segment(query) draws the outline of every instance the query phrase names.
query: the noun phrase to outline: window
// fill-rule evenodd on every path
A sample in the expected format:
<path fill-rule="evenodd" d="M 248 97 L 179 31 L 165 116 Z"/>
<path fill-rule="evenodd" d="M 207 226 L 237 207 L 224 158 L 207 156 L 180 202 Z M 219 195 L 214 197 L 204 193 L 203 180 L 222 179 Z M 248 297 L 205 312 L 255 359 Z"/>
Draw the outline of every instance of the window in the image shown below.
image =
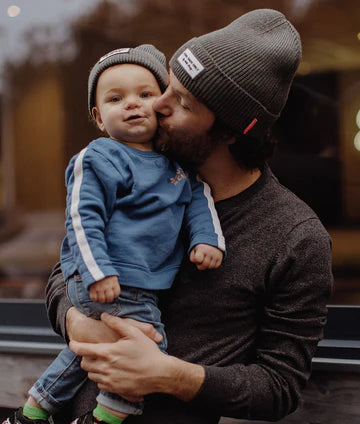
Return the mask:
<path fill-rule="evenodd" d="M 194 36 L 219 28 L 249 10 L 265 6 L 263 1 L 204 0 L 162 1 L 157 0 L 89 1 L 34 0 L 30 2 L 19 0 L 14 7 L 3 4 L 0 11 L 0 34 L 3 46 L 0 57 L 0 131 L 1 153 L 0 182 L 0 298 L 42 298 L 47 277 L 53 264 L 58 260 L 60 246 L 64 233 L 64 208 L 65 204 L 64 171 L 70 158 L 98 134 L 87 117 L 87 80 L 89 70 L 98 57 L 114 48 L 153 43 L 170 57 L 179 45 Z M 360 39 L 360 23 L 356 2 L 296 0 L 286 2 L 271 0 L 265 5 L 284 12 L 300 32 L 303 43 L 303 59 L 282 117 L 274 127 L 279 149 L 270 164 L 281 182 L 306 201 L 318 213 L 333 239 L 335 287 L 332 303 L 360 304 L 360 298 L 360 71 L 359 47 Z"/>

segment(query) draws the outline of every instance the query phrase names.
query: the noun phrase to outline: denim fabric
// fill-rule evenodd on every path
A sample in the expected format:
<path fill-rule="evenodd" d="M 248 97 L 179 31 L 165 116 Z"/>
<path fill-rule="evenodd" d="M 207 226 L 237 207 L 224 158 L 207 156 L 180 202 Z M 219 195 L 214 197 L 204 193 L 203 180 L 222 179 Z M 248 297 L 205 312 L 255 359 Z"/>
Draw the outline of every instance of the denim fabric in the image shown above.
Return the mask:
<path fill-rule="evenodd" d="M 46 410 L 52 415 L 59 410 L 70 400 L 76 395 L 87 378 L 87 374 L 80 366 L 81 357 L 76 356 L 67 346 L 59 354 L 29 391 L 29 394 Z"/>
<path fill-rule="evenodd" d="M 156 292 L 127 286 L 121 286 L 121 295 L 111 303 L 98 303 L 92 302 L 86 289 L 79 275 L 75 275 L 67 281 L 67 294 L 72 303 L 79 311 L 92 318 L 99 319 L 101 313 L 106 312 L 115 316 L 131 318 L 152 324 L 163 336 L 163 340 L 158 347 L 166 354 L 167 342 L 164 326 L 161 322 L 161 313 L 157 305 L 158 299 Z M 73 398 L 87 378 L 87 374 L 80 367 L 81 358 L 77 357 L 69 348 L 65 348 L 58 356 L 29 391 L 30 395 L 34 397 L 42 407 L 52 414 L 56 412 Z M 142 402 L 134 403 L 129 402 L 117 395 L 101 391 L 97 399 L 99 403 L 117 411 L 129 414 L 137 415 L 142 413 L 143 406 Z"/>

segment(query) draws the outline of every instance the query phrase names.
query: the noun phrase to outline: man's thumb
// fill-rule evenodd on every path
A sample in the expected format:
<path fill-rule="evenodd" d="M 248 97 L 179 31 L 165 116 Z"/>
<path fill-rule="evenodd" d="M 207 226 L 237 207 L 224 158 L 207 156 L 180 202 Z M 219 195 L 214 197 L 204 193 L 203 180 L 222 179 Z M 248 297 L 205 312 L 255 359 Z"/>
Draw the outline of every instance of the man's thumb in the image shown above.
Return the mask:
<path fill-rule="evenodd" d="M 101 314 L 101 321 L 108 327 L 117 333 L 121 338 L 132 337 L 134 336 L 134 330 L 136 330 L 123 319 L 119 317 L 116 317 L 104 312 L 104 313 Z"/>

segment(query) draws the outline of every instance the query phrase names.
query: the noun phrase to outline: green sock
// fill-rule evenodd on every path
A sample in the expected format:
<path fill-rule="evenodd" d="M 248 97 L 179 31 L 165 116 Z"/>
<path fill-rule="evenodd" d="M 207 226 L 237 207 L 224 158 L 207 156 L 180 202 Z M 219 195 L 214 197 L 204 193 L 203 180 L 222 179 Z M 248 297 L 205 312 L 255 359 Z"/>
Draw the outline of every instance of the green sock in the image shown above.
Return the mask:
<path fill-rule="evenodd" d="M 40 419 L 44 420 L 48 419 L 48 418 L 50 414 L 45 410 L 44 409 L 32 406 L 27 403 L 26 402 L 23 408 L 23 414 L 25 417 L 33 420 Z"/>
<path fill-rule="evenodd" d="M 121 418 L 114 415 L 105 409 L 99 404 L 96 405 L 98 406 L 94 409 L 93 414 L 96 419 L 99 419 L 104 422 L 108 424 L 121 424 L 124 420 L 126 418 Z"/>

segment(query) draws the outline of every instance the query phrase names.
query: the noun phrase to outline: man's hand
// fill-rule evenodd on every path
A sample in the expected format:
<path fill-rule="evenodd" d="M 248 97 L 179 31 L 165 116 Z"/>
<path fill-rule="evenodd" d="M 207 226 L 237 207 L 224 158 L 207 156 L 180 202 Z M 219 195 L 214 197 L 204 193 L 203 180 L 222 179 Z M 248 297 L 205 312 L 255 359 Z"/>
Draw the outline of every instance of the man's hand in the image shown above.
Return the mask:
<path fill-rule="evenodd" d="M 221 264 L 223 257 L 223 252 L 216 247 L 210 245 L 204 244 L 198 244 L 191 250 L 190 255 L 190 261 L 196 264 L 198 270 L 213 269 L 218 268 Z"/>
<path fill-rule="evenodd" d="M 143 334 L 139 329 L 132 326 L 124 320 L 104 313 L 101 318 L 104 323 L 121 337 L 116 343 L 81 343 L 72 341 L 69 346 L 73 352 L 83 357 L 81 364 L 82 368 L 87 371 L 90 379 L 98 383 L 99 388 L 119 395 L 129 400 L 141 399 L 147 394 L 157 392 L 168 393 L 186 401 L 191 400 L 199 390 L 204 380 L 205 373 L 202 366 L 185 362 L 161 352 L 155 343 Z"/>
<path fill-rule="evenodd" d="M 93 302 L 108 303 L 112 302 L 116 298 L 120 295 L 120 285 L 117 276 L 108 276 L 101 280 L 97 281 L 90 285 L 89 290 L 89 294 L 90 298 Z"/>
<path fill-rule="evenodd" d="M 98 343 L 103 342 L 116 342 L 120 338 L 119 334 L 101 321 L 95 320 L 86 316 L 80 312 L 75 307 L 71 307 L 67 312 L 66 317 L 66 331 L 69 339 L 81 342 Z M 157 343 L 161 341 L 163 337 L 151 324 L 138 321 L 128 318 L 123 318 L 122 320 L 141 331 L 145 335 L 155 342 Z"/>

